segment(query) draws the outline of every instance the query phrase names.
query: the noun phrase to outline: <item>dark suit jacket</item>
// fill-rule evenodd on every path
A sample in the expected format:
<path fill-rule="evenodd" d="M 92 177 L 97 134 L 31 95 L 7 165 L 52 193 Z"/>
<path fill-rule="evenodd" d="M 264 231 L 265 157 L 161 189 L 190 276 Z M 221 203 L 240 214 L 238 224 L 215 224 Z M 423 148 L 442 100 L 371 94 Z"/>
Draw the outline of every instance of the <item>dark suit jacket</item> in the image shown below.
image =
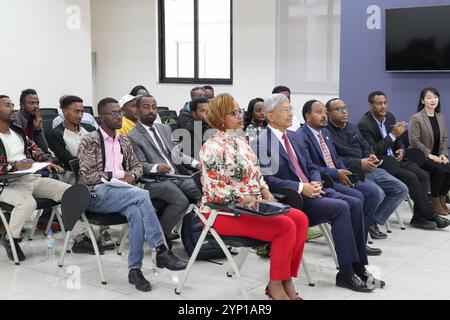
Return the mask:
<path fill-rule="evenodd" d="M 140 122 L 138 122 L 135 128 L 129 132 L 128 137 L 130 139 L 133 149 L 142 165 L 145 175 L 149 175 L 155 164 L 165 164 L 166 161 L 156 145 L 150 135 Z M 175 146 L 171 139 L 172 131 L 169 125 L 161 124 L 154 124 L 162 139 L 162 141 L 170 152 L 172 156 L 172 160 L 181 174 L 189 175 L 190 174 L 183 166 L 190 168 L 193 161 L 192 158 L 180 152 L 178 146 Z"/>
<path fill-rule="evenodd" d="M 377 122 L 372 115 L 373 114 L 369 111 L 362 117 L 358 123 L 358 127 L 361 133 L 364 138 L 373 148 L 376 155 L 379 156 L 387 155 L 388 148 L 392 148 L 393 153 L 400 149 L 405 149 L 402 139 L 401 140 L 399 136 L 394 142 L 391 138 L 389 134 L 396 121 L 395 117 L 392 113 L 388 112 L 385 118 L 386 119 L 385 124 L 386 131 L 388 134 L 384 139 L 382 136 L 381 130 Z"/>
<path fill-rule="evenodd" d="M 415 114 L 410 118 L 410 122 L 409 137 L 410 147 L 420 149 L 424 153 L 427 158 L 432 151 L 434 144 L 434 136 L 432 127 L 424 108 L 421 112 Z M 436 113 L 438 123 L 440 132 L 439 150 L 439 154 L 438 156 L 442 154 L 448 156 L 448 137 L 447 133 L 445 117 L 440 113 Z"/>
<path fill-rule="evenodd" d="M 311 160 L 317 167 L 320 173 L 326 174 L 330 176 L 334 179 L 338 179 L 338 169 L 346 169 L 346 168 L 341 158 L 338 156 L 332 140 L 330 132 L 325 128 L 322 129 L 321 132 L 327 146 L 330 152 L 331 157 L 336 168 L 329 168 L 323 155 L 321 147 L 318 142 L 313 133 L 307 125 L 304 125 L 303 127 L 297 130 L 297 133 L 304 143 L 308 150 Z"/>
<path fill-rule="evenodd" d="M 290 160 L 287 153 L 282 145 L 270 129 L 267 129 L 260 133 L 258 139 L 254 139 L 251 145 L 260 162 L 261 171 L 264 176 L 265 180 L 273 192 L 277 192 L 280 188 L 288 188 L 298 190 L 300 181 Z M 309 181 L 321 181 L 320 173 L 317 167 L 312 163 L 306 148 L 297 133 L 289 130 L 288 129 L 287 134 L 289 139 L 299 161 L 300 166 Z"/>
<path fill-rule="evenodd" d="M 32 136 L 31 140 L 33 140 L 38 146 L 41 149 L 46 153 L 49 153 L 48 144 L 45 137 L 44 133 L 44 129 L 40 130 L 42 131 L 38 131 L 32 130 L 31 134 Z M 20 127 L 25 131 L 26 128 L 28 124 L 28 121 L 23 114 L 21 110 L 20 109 L 17 113 L 16 120 L 15 124 Z"/>

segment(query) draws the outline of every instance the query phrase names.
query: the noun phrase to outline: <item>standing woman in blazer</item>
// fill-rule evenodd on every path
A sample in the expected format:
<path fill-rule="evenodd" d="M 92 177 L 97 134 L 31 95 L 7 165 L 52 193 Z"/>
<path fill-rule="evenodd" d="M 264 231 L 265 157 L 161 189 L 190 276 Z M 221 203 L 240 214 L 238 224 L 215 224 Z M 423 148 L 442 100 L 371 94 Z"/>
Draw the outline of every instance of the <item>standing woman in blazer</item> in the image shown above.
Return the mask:
<path fill-rule="evenodd" d="M 421 91 L 417 112 L 410 119 L 409 137 L 410 147 L 420 149 L 424 154 L 427 160 L 422 168 L 428 171 L 430 175 L 430 180 L 432 201 L 432 205 L 435 211 L 441 215 L 447 215 L 450 211 L 446 204 L 446 196 L 450 189 L 450 168 L 448 156 L 448 139 L 445 118 L 440 112 L 441 108 L 440 97 L 438 90 L 434 88 L 426 88 Z"/>
<path fill-rule="evenodd" d="M 207 202 L 226 204 L 240 203 L 249 207 L 256 207 L 256 201 L 275 201 L 261 173 L 256 156 L 245 139 L 236 134 L 244 128 L 243 112 L 230 94 L 221 94 L 211 100 L 206 115 L 206 120 L 211 127 L 219 131 L 204 144 L 200 152 L 200 159 L 202 166 L 202 174 L 203 196 L 200 209 L 203 214 L 209 216 L 210 208 L 204 205 Z M 297 277 L 301 261 L 308 228 L 308 218 L 301 210 L 291 209 L 289 213 L 280 216 L 266 217 L 253 216 L 244 214 L 239 217 L 219 215 L 214 224 L 214 229 L 220 234 L 226 236 L 238 236 L 256 239 L 272 243 L 270 259 L 270 280 L 266 289 L 266 295 L 275 300 L 295 300 L 300 299 L 296 293 L 292 278 Z"/>

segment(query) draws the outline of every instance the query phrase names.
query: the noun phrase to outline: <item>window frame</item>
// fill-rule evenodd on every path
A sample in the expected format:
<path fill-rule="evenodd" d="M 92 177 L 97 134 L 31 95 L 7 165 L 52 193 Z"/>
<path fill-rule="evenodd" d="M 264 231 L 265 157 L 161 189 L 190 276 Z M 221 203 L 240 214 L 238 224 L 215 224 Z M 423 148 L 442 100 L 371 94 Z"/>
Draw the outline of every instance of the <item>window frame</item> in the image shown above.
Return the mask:
<path fill-rule="evenodd" d="M 233 0 L 230 0 L 230 77 L 225 79 L 223 78 L 199 78 L 199 0 L 192 0 L 194 3 L 194 78 L 178 77 L 166 77 L 166 58 L 165 27 L 165 11 L 164 4 L 165 0 L 158 0 L 158 30 L 159 78 L 159 83 L 173 83 L 196 84 L 225 84 L 223 85 L 233 84 Z"/>

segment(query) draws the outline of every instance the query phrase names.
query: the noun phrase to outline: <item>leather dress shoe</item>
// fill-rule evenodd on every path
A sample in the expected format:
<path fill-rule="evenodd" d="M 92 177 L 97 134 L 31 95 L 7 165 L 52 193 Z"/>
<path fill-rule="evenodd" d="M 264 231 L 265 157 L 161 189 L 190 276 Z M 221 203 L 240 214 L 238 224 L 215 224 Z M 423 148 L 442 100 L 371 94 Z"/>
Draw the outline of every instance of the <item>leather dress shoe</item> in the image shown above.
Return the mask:
<path fill-rule="evenodd" d="M 367 256 L 377 256 L 381 255 L 382 251 L 380 248 L 375 248 L 367 246 L 366 245 L 366 250 Z"/>
<path fill-rule="evenodd" d="M 8 258 L 12 261 L 14 261 L 13 253 L 9 239 L 6 239 L 6 235 L 3 235 L 1 238 L 2 243 L 6 250 Z M 18 243 L 19 242 L 18 239 L 13 239 L 14 245 L 17 253 L 18 259 L 19 261 L 23 261 L 25 260 L 25 256 Z"/>
<path fill-rule="evenodd" d="M 434 215 L 433 217 L 433 221 L 437 224 L 437 228 L 442 229 L 448 227 L 450 225 L 450 221 L 449 220 L 437 215 Z"/>
<path fill-rule="evenodd" d="M 129 278 L 129 283 L 135 285 L 135 286 L 137 290 L 146 292 L 151 291 L 151 286 L 149 281 L 145 279 L 140 269 L 132 269 L 129 271 L 128 280 Z"/>
<path fill-rule="evenodd" d="M 413 217 L 410 222 L 411 225 L 415 227 L 423 229 L 430 230 L 436 229 L 437 225 L 437 223 L 436 222 L 427 220 L 425 217 L 421 216 L 413 216 Z"/>
<path fill-rule="evenodd" d="M 378 287 L 382 288 L 385 286 L 385 282 L 383 280 L 379 280 L 373 277 L 373 275 L 366 269 L 363 275 L 358 275 L 362 281 L 364 281 L 366 284 L 367 286 L 367 282 L 370 278 L 371 284 L 369 287 Z"/>
<path fill-rule="evenodd" d="M 164 268 L 168 269 L 172 271 L 178 271 L 186 269 L 187 265 L 187 262 L 180 259 L 173 254 L 172 251 L 167 250 L 162 253 L 158 253 L 156 259 L 158 268 Z"/>
<path fill-rule="evenodd" d="M 385 239 L 387 238 L 387 234 L 384 233 L 379 230 L 378 225 L 377 223 L 373 222 L 369 227 L 369 232 L 372 239 Z"/>
<path fill-rule="evenodd" d="M 172 241 L 180 238 L 180 235 L 173 233 L 169 233 L 171 234 L 165 234 L 165 236 L 167 240 L 171 240 Z"/>
<path fill-rule="evenodd" d="M 350 277 L 345 276 L 343 273 L 339 272 L 336 277 L 336 284 L 338 287 L 342 287 L 347 288 L 354 291 L 361 292 L 369 292 L 373 291 L 374 288 L 368 288 L 365 282 L 360 279 L 356 274 L 354 274 Z"/>

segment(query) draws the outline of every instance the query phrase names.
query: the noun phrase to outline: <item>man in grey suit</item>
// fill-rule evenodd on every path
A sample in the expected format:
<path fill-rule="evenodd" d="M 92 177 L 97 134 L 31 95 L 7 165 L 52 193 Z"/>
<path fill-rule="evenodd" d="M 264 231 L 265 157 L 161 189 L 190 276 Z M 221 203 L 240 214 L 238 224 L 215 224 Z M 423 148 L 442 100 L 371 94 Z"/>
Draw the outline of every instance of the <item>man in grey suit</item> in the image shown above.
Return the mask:
<path fill-rule="evenodd" d="M 157 113 L 157 104 L 155 98 L 151 96 L 140 96 L 136 102 L 139 119 L 140 119 L 136 126 L 128 135 L 131 141 L 134 150 L 139 160 L 143 164 L 144 175 L 159 175 L 158 179 L 147 183 L 145 187 L 149 192 L 151 198 L 157 198 L 163 200 L 168 204 L 160 219 L 161 226 L 168 240 L 173 240 L 177 238 L 177 235 L 172 234 L 172 230 L 175 226 L 182 215 L 187 209 L 190 202 L 196 202 L 200 200 L 201 196 L 200 192 L 192 180 L 166 177 L 163 176 L 167 174 L 176 175 L 189 175 L 187 168 L 192 169 L 200 170 L 201 166 L 199 162 L 186 155 L 181 153 L 171 140 L 171 136 L 172 132 L 170 126 L 161 124 L 155 124 Z"/>

